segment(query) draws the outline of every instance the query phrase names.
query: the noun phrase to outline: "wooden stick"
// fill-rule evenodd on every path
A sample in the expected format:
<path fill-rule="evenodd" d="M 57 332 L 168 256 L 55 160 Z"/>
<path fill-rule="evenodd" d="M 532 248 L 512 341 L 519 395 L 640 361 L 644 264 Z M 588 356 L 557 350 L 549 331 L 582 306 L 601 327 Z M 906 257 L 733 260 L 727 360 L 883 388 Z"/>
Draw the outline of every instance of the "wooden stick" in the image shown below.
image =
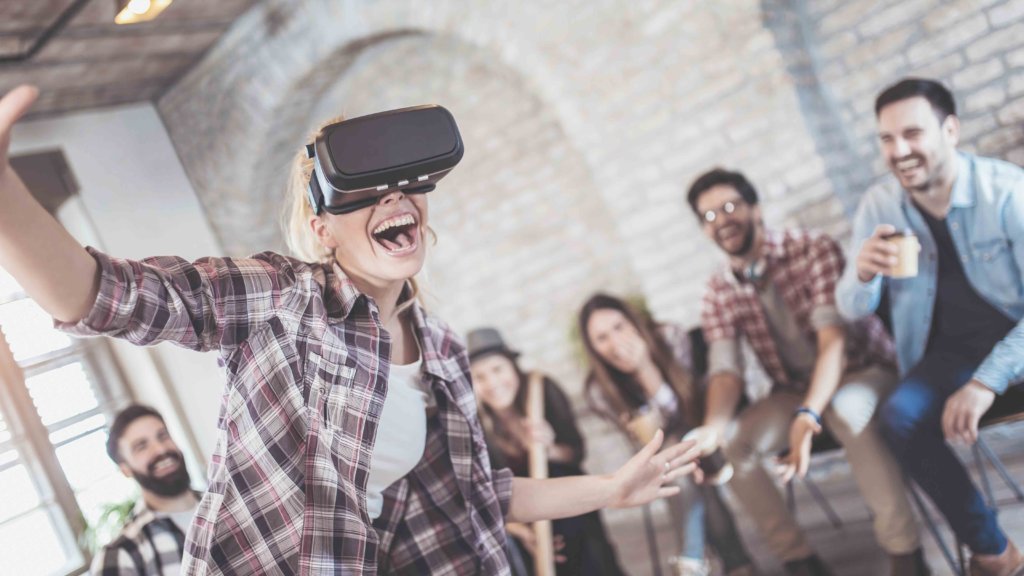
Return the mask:
<path fill-rule="evenodd" d="M 554 547 L 552 525 L 551 521 L 536 521 L 533 525 L 536 540 L 535 569 L 536 576 L 555 576 Z M 544 390 L 543 375 L 534 371 L 528 378 L 527 405 L 527 418 L 530 423 L 541 424 L 545 422 Z M 531 442 L 529 449 L 529 465 L 531 478 L 540 479 L 548 478 L 547 446 L 539 442 Z"/>

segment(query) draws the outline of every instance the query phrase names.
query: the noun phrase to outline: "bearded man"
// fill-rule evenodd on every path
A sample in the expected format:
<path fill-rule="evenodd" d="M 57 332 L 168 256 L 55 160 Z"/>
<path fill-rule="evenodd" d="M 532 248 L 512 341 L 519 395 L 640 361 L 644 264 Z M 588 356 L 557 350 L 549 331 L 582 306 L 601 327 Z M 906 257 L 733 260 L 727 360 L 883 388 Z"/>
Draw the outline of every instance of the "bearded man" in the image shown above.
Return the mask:
<path fill-rule="evenodd" d="M 91 569 L 93 576 L 123 576 L 128 574 L 146 576 L 178 574 L 183 554 L 185 537 L 199 502 L 199 495 L 190 488 L 190 478 L 182 453 L 169 434 L 161 414 L 148 406 L 133 404 L 121 411 L 111 423 L 106 449 L 108 454 L 126 477 L 134 478 L 140 486 L 142 496 L 120 534 L 95 556 Z"/>
<path fill-rule="evenodd" d="M 878 317 L 870 316 L 851 322 L 841 318 L 834 293 L 845 263 L 839 244 L 825 234 L 795 229 L 775 230 L 764 227 L 757 191 L 742 173 L 715 168 L 699 177 L 688 191 L 688 202 L 701 223 L 703 232 L 726 255 L 728 264 L 709 280 L 703 303 L 702 326 L 709 348 L 709 380 L 703 433 L 708 444 L 719 445 L 736 470 L 730 486 L 790 576 L 825 576 L 831 573 L 815 553 L 763 466 L 764 460 L 785 451 L 778 470 L 784 481 L 807 474 L 813 436 L 826 429 L 843 445 L 855 479 L 873 515 L 876 539 L 889 557 L 892 576 L 924 576 L 930 573 L 921 551 L 919 528 L 908 500 L 902 474 L 874 421 L 874 412 L 898 381 L 891 341 Z M 771 393 L 739 411 L 744 390 L 741 340 L 747 340 L 772 382 Z"/>

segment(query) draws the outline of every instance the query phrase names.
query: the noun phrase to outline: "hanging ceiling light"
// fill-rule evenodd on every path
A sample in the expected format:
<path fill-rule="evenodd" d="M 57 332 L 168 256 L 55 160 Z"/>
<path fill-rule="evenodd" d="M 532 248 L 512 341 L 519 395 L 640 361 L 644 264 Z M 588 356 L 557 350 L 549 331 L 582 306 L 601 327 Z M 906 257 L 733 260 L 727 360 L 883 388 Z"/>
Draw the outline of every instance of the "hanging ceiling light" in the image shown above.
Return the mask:
<path fill-rule="evenodd" d="M 117 5 L 118 12 L 115 18 L 115 23 L 120 25 L 137 23 L 151 20 L 155 18 L 165 9 L 170 5 L 173 0 L 115 0 Z"/>

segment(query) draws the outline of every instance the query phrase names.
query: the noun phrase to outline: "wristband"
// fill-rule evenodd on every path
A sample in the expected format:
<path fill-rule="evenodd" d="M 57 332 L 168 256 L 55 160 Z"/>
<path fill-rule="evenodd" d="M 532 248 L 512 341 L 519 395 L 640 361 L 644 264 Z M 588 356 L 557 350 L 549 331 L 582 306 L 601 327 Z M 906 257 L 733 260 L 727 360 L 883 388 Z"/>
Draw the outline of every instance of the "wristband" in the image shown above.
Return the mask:
<path fill-rule="evenodd" d="M 817 412 L 812 409 L 808 407 L 800 407 L 794 412 L 794 417 L 798 416 L 801 414 L 806 414 L 810 416 L 816 423 L 819 427 L 822 426 L 822 422 L 821 417 Z"/>

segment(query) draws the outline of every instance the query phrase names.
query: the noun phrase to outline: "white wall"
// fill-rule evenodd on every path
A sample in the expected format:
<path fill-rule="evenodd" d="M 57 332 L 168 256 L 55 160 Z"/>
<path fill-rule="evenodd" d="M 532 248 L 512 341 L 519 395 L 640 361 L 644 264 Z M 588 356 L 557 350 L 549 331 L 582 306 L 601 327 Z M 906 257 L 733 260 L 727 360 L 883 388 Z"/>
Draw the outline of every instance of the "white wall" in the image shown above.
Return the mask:
<path fill-rule="evenodd" d="M 115 256 L 131 258 L 171 254 L 190 259 L 222 252 L 155 108 L 147 103 L 73 114 L 18 124 L 14 130 L 11 155 L 54 149 L 62 150 L 80 187 L 80 198 L 63 206 L 60 217 L 80 240 Z M 144 349 L 117 343 L 114 350 L 136 397 L 161 409 L 168 417 L 171 430 L 183 448 L 194 440 L 192 464 L 205 465 L 213 449 L 216 421 L 224 380 L 214 353 L 200 354 L 166 344 Z M 194 476 L 205 478 L 205 472 Z"/>

